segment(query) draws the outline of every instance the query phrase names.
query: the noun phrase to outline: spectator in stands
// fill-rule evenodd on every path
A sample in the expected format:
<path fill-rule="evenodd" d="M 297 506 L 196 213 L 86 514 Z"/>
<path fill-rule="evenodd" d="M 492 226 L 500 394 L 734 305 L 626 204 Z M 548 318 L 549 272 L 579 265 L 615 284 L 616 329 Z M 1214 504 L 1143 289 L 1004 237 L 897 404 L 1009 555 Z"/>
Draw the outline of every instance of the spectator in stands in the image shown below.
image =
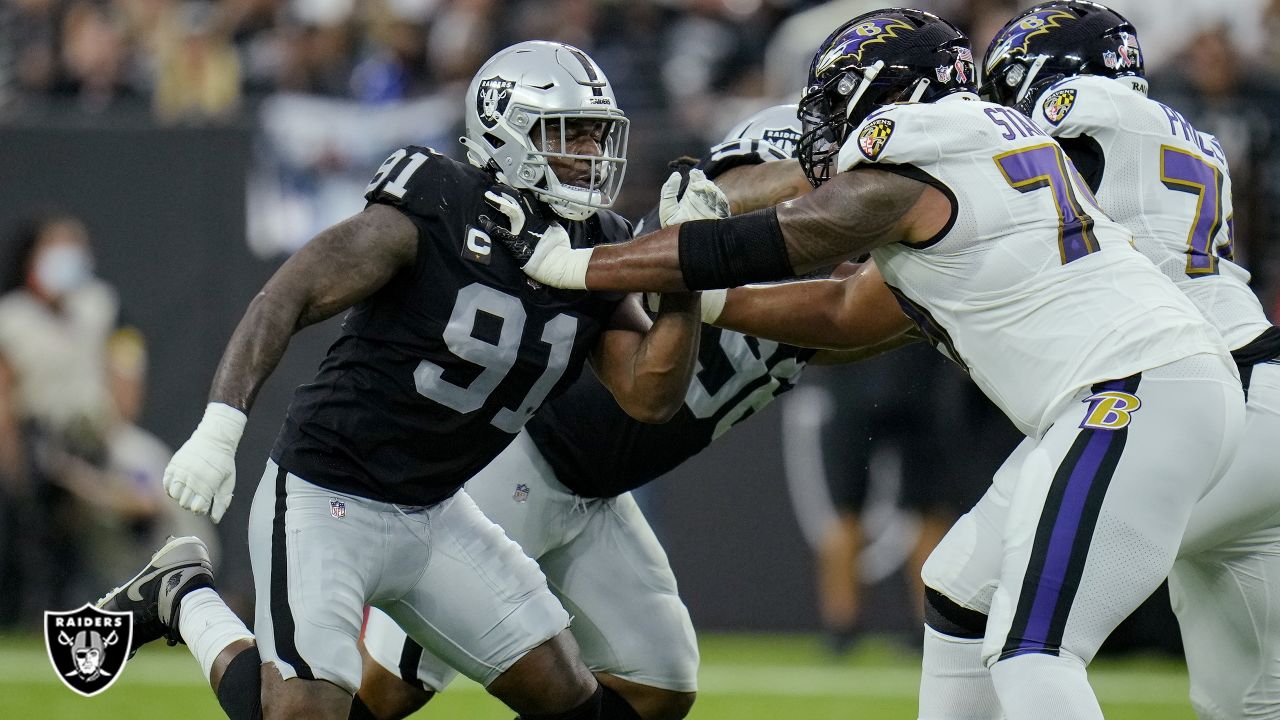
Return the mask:
<path fill-rule="evenodd" d="M 166 498 L 161 480 L 172 451 L 162 441 L 136 424 L 144 403 L 148 352 L 142 335 L 136 328 L 126 327 L 115 331 L 108 339 L 106 349 L 107 382 L 112 402 L 111 418 L 104 437 L 105 458 L 98 465 L 74 456 L 62 456 L 63 467 L 53 479 L 73 495 L 87 511 L 78 529 L 87 575 L 78 584 L 101 586 L 115 576 L 129 574 L 130 559 L 146 552 L 171 535 L 197 535 L 216 546 L 217 535 L 209 518 L 187 513 Z"/>
<path fill-rule="evenodd" d="M 137 99 L 139 94 L 129 75 L 130 52 L 120 27 L 108 7 L 84 0 L 71 5 L 64 16 L 61 31 L 61 49 L 62 75 L 59 90 L 64 94 L 73 96 L 81 109 L 90 112 L 101 112 L 121 100 Z"/>
<path fill-rule="evenodd" d="M 239 103 L 241 83 L 239 60 L 229 40 L 217 26 L 213 7 L 205 3 L 190 1 L 173 9 L 155 40 L 157 51 L 157 74 L 153 105 L 158 118 L 166 122 L 198 122 L 228 118 L 236 109 Z"/>
<path fill-rule="evenodd" d="M 22 446 L 31 499 L 28 513 L 17 518 L 23 543 L 20 574 L 13 582 L 26 586 L 27 616 L 47 608 L 76 605 L 70 591 L 79 544 L 74 535 L 79 511 L 60 484 L 70 458 L 100 464 L 105 457 L 105 439 L 111 416 L 111 403 L 106 381 L 105 346 L 116 321 L 118 304 L 114 290 L 93 276 L 88 231 L 80 221 L 63 213 L 32 218 L 19 227 L 8 281 L 0 298 L 0 359 L 12 373 L 13 415 L 21 429 L 0 422 L 0 447 Z"/>

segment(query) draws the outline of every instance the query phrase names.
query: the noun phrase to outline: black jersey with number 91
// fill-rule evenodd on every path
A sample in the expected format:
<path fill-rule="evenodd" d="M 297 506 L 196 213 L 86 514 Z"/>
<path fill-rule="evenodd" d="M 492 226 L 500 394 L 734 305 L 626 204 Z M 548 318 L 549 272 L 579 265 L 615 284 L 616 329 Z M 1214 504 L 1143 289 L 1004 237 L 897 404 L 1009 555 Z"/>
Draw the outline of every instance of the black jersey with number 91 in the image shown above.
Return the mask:
<path fill-rule="evenodd" d="M 349 312 L 314 381 L 298 388 L 272 454 L 281 467 L 319 486 L 387 502 L 425 506 L 449 496 L 504 448 L 539 406 L 575 380 L 620 297 L 546 288 L 533 283 L 481 229 L 477 217 L 495 214 L 482 197 L 494 181 L 488 174 L 419 146 L 398 150 L 382 164 L 366 192 L 366 200 L 398 207 L 418 228 L 417 260 Z M 587 221 L 564 223 L 576 247 L 625 240 L 631 232 L 623 219 L 601 211 Z"/>

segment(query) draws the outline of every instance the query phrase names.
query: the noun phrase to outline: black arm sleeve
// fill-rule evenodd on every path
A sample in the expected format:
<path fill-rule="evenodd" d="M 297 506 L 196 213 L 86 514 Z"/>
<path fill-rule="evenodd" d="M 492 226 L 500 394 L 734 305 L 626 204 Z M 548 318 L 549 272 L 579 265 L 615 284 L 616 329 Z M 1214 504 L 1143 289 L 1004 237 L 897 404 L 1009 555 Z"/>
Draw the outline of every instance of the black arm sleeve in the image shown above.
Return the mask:
<path fill-rule="evenodd" d="M 734 287 L 753 282 L 783 279 L 796 276 L 790 263 L 774 207 L 720 220 L 699 220 L 681 224 L 679 234 L 679 258 L 684 283 L 691 291 Z"/>
<path fill-rule="evenodd" d="M 1058 138 L 1059 143 L 1085 180 L 1092 192 L 1096 193 L 1102 181 L 1105 167 L 1105 159 L 1102 149 L 1097 141 L 1088 135 L 1082 135 L 1072 138 Z"/>

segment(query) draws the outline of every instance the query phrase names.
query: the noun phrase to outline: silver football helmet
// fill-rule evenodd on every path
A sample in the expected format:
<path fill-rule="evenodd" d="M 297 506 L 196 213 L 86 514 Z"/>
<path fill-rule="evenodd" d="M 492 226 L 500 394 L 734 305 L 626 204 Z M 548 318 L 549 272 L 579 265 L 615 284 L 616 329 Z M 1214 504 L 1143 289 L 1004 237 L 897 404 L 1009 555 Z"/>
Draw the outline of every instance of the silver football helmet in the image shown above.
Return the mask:
<path fill-rule="evenodd" d="M 793 103 L 773 106 L 759 111 L 736 124 L 726 135 L 722 144 L 744 139 L 757 140 L 778 151 L 779 158 L 790 158 L 795 156 L 795 150 L 802 131 L 798 113 L 798 105 Z"/>
<path fill-rule="evenodd" d="M 475 75 L 468 88 L 464 143 L 470 163 L 495 173 L 500 181 L 517 188 L 530 190 L 562 217 L 573 221 L 587 219 L 598 209 L 610 207 L 616 200 L 625 173 L 628 123 L 602 70 L 583 51 L 561 42 L 528 41 L 511 46 L 490 58 Z M 601 124 L 600 156 L 569 153 L 569 125 L 575 121 Z M 549 162 L 554 159 L 589 164 L 589 172 L 574 178 L 559 178 Z"/>

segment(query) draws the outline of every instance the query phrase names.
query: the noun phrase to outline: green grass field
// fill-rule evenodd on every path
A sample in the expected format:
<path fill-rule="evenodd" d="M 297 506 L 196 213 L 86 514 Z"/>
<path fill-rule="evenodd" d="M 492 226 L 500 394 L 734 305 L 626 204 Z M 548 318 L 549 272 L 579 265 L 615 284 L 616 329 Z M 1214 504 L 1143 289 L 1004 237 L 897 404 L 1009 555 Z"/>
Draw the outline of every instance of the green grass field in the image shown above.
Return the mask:
<path fill-rule="evenodd" d="M 707 635 L 701 639 L 703 656 L 699 698 L 690 717 L 696 720 L 909 720 L 915 717 L 918 657 L 889 643 L 868 640 L 846 658 L 832 661 L 814 638 L 805 636 Z M 54 675 L 39 639 L 0 637 L 0 691 L 6 699 L 3 718 L 42 720 L 144 720 L 150 718 L 215 719 L 224 717 L 186 648 L 148 647 L 128 665 L 115 685 L 98 697 L 84 699 L 62 686 Z M 1169 661 L 1138 659 L 1095 663 L 1090 674 L 1109 720 L 1195 720 L 1187 700 L 1186 667 Z M 514 714 L 472 683 L 457 683 L 416 716 L 442 719 L 511 720 Z"/>

